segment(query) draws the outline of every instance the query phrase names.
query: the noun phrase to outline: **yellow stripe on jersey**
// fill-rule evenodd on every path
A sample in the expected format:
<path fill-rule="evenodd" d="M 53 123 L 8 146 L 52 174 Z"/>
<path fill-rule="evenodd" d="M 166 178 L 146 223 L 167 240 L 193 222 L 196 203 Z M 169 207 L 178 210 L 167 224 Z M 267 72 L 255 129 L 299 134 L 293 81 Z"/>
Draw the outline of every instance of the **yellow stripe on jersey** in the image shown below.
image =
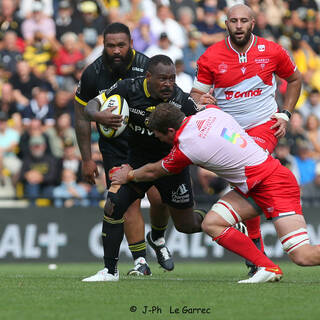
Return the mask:
<path fill-rule="evenodd" d="M 80 97 L 75 96 L 75 100 L 80 104 L 84 106 L 88 105 L 86 104 L 88 103 L 84 101 L 79 98 Z"/>

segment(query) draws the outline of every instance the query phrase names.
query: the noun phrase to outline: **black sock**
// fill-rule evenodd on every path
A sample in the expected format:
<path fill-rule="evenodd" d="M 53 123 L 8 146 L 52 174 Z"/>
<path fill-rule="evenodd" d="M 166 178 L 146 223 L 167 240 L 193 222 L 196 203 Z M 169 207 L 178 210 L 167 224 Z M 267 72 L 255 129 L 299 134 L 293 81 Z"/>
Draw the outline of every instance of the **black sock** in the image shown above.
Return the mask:
<path fill-rule="evenodd" d="M 163 237 L 164 237 L 165 232 L 167 228 L 167 225 L 163 226 L 156 226 L 152 225 L 151 228 L 151 237 L 153 241 L 155 241 L 160 238 Z"/>
<path fill-rule="evenodd" d="M 117 264 L 119 257 L 120 246 L 123 239 L 124 233 L 123 219 L 119 220 L 114 220 L 104 215 L 102 235 L 102 240 L 104 252 L 104 260 L 105 266 L 110 274 L 115 274 L 117 270 Z"/>
<path fill-rule="evenodd" d="M 146 243 L 144 239 L 140 241 L 132 244 L 129 244 L 129 248 L 133 257 L 134 261 L 135 260 L 140 257 L 142 257 L 146 258 Z"/>

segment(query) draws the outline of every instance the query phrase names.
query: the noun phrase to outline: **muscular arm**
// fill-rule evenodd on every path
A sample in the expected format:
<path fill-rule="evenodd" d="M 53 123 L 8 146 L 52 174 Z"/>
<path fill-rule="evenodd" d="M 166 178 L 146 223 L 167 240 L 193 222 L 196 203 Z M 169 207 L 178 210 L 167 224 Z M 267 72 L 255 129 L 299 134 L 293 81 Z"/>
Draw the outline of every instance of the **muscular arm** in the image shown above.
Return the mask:
<path fill-rule="evenodd" d="M 111 179 L 113 185 L 125 184 L 131 181 L 137 182 L 146 181 L 152 181 L 164 176 L 172 174 L 162 168 L 162 160 L 154 163 L 149 163 L 137 169 L 133 170 L 131 166 L 127 165 L 122 165 L 119 170 L 115 170 L 112 174 Z"/>
<path fill-rule="evenodd" d="M 82 170 L 85 181 L 91 184 L 95 183 L 95 179 L 98 175 L 98 171 L 95 162 L 91 158 L 91 123 L 86 118 L 84 114 L 84 108 L 81 104 L 74 100 L 75 120 L 75 129 L 76 133 L 77 141 L 80 151 L 82 159 Z"/>
<path fill-rule="evenodd" d="M 283 109 L 285 109 L 291 112 L 293 112 L 293 111 L 298 100 L 300 95 L 302 82 L 302 78 L 301 73 L 297 70 L 289 77 L 285 79 L 288 83 L 286 92 L 284 98 Z"/>
<path fill-rule="evenodd" d="M 287 110 L 292 113 L 294 109 L 300 95 L 302 80 L 301 74 L 300 73 L 297 68 L 297 70 L 289 77 L 285 79 L 288 83 L 286 92 L 284 97 L 284 101 L 282 109 Z M 277 130 L 274 135 L 279 139 L 280 138 L 284 136 L 285 136 L 288 123 L 288 117 L 285 121 L 282 117 L 279 117 L 279 113 L 276 113 L 273 117 L 277 119 L 277 121 L 272 127 L 271 125 L 271 129 L 277 128 Z"/>

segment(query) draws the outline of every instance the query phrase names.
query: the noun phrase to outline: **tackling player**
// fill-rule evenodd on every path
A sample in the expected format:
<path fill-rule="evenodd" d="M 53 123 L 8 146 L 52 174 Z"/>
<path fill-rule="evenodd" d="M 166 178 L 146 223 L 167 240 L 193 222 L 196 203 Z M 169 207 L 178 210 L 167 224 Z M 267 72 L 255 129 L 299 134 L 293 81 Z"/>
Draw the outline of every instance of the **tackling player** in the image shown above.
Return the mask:
<path fill-rule="evenodd" d="M 191 93 L 192 98 L 198 101 L 200 96 L 204 99 L 204 92 L 209 100 L 205 101 L 206 104 L 212 103 L 212 86 L 217 105 L 224 111 L 232 115 L 254 140 L 260 146 L 271 154 L 276 146 L 278 139 L 285 135 L 287 125 L 300 94 L 301 84 L 301 75 L 287 52 L 280 45 L 256 36 L 252 32 L 255 24 L 254 13 L 248 6 L 241 4 L 230 7 L 227 16 L 226 25 L 229 35 L 226 39 L 209 47 L 197 62 L 197 73 Z M 249 236 L 263 252 L 263 246 L 260 229 L 260 217 L 246 221 Z M 288 83 L 282 108 L 280 112 L 275 99 L 276 83 L 276 76 L 284 78 Z M 255 266 L 249 265 L 251 269 L 249 274 L 253 274 L 256 270 Z"/>
<path fill-rule="evenodd" d="M 132 41 L 128 27 L 120 23 L 114 23 L 107 26 L 104 32 L 104 49 L 102 55 L 84 70 L 75 95 L 76 134 L 82 158 L 82 172 L 86 181 L 94 185 L 98 173 L 96 164 L 91 157 L 91 124 L 84 116 L 84 108 L 90 99 L 94 98 L 101 92 L 110 87 L 119 79 L 132 78 L 145 75 L 149 61 L 148 57 L 132 49 Z M 123 237 L 123 227 L 135 264 L 134 268 L 127 274 L 140 275 L 150 275 L 151 271 L 145 260 L 146 256 L 146 244 L 144 234 L 144 222 L 140 210 L 140 202 L 136 201 L 128 210 L 124 223 L 112 225 L 112 229 L 116 228 Z M 158 260 L 162 267 L 168 270 L 172 270 L 174 266 L 170 253 L 165 245 L 164 234 L 168 220 L 167 208 L 161 202 L 159 195 L 154 188 L 148 194 L 151 205 L 150 212 L 152 228 L 151 232 L 156 242 L 152 247 L 156 252 Z M 100 132 L 99 146 L 102 156 L 107 179 L 107 188 L 111 187 L 108 172 L 113 167 L 127 162 L 127 152 L 128 146 L 125 138 L 126 132 L 116 138 L 106 139 Z M 107 239 L 110 235 L 109 230 L 110 224 L 115 222 L 105 217 L 103 221 L 102 241 L 104 250 L 104 263 L 109 272 L 103 272 L 90 281 L 111 281 L 115 278 L 108 275 L 116 272 L 116 262 L 113 257 L 118 249 L 113 243 L 117 239 Z M 113 115 L 110 111 L 104 114 L 107 125 L 117 129 L 121 120 L 121 116 Z"/>
<path fill-rule="evenodd" d="M 231 227 L 240 222 L 255 217 L 257 213 L 245 198 L 250 197 L 261 207 L 267 219 L 272 220 L 284 250 L 295 263 L 302 266 L 320 265 L 320 245 L 310 245 L 307 230 L 300 203 L 300 189 L 292 172 L 258 146 L 233 118 L 215 106 L 208 106 L 205 110 L 186 118 L 182 112 L 168 103 L 164 103 L 156 107 L 149 120 L 149 127 L 160 141 L 173 145 L 170 153 L 161 160 L 155 163 L 150 163 L 134 170 L 128 165 L 123 165 L 121 170 L 116 171 L 112 178 L 112 184 L 140 183 L 178 174 L 190 164 L 194 164 L 216 173 L 228 181 L 235 189 L 224 195 L 211 209 L 206 215 L 201 228 L 223 247 L 237 254 L 250 261 L 258 267 L 258 271 L 249 279 L 239 281 L 239 283 L 254 283 L 279 281 L 282 276 L 282 270 L 260 251 L 246 235 Z"/>
<path fill-rule="evenodd" d="M 168 100 L 174 108 L 180 109 L 186 115 L 195 114 L 198 110 L 197 106 L 189 95 L 175 85 L 175 67 L 171 59 L 163 54 L 151 57 L 146 76 L 133 79 L 127 79 L 119 81 L 108 90 L 89 102 L 84 109 L 89 120 L 98 122 L 104 126 L 108 123 L 103 120 L 107 110 L 99 111 L 100 107 L 109 96 L 116 94 L 120 95 L 127 101 L 130 111 L 128 127 L 129 127 L 129 146 L 128 161 L 134 167 L 139 167 L 145 163 L 158 161 L 170 152 L 170 145 L 160 142 L 148 128 L 148 118 L 158 104 Z M 163 202 L 167 204 L 176 229 L 182 232 L 189 233 L 200 232 L 204 213 L 200 210 L 193 210 L 193 196 L 189 171 L 187 167 L 176 176 L 163 178 L 151 183 L 143 183 L 121 186 L 117 192 L 108 192 L 105 208 L 105 214 L 108 219 L 121 222 L 124 214 L 132 202 L 139 198 L 143 198 L 146 191 L 154 185 L 158 189 Z M 118 241 L 116 248 L 120 248 L 122 238 L 119 234 L 119 230 L 112 228 L 115 224 L 110 224 L 109 234 Z M 154 238 L 148 237 L 149 243 L 153 244 Z M 114 259 L 118 260 L 118 255 L 114 255 Z M 119 277 L 118 273 L 114 276 Z"/>

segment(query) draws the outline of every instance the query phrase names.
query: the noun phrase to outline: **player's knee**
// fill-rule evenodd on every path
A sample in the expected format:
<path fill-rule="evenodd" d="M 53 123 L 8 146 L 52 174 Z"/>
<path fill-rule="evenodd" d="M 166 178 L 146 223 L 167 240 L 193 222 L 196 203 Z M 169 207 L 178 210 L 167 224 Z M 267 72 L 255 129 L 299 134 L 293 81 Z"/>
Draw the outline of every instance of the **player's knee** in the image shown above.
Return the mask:
<path fill-rule="evenodd" d="M 186 223 L 175 223 L 175 227 L 177 230 L 178 231 L 183 233 L 190 234 L 201 231 L 201 227 L 199 222 L 199 225 L 192 223 L 184 222 Z"/>
<path fill-rule="evenodd" d="M 309 239 L 306 228 L 300 228 L 293 231 L 280 238 L 284 251 L 288 253 L 292 261 L 298 265 L 305 266 L 312 265 L 312 254 L 310 254 L 310 244 Z"/>
<path fill-rule="evenodd" d="M 112 218 L 116 220 L 121 219 L 122 219 L 124 214 L 127 209 L 124 203 L 115 193 L 109 192 L 107 198 L 104 208 L 104 211 L 107 216 Z"/>

